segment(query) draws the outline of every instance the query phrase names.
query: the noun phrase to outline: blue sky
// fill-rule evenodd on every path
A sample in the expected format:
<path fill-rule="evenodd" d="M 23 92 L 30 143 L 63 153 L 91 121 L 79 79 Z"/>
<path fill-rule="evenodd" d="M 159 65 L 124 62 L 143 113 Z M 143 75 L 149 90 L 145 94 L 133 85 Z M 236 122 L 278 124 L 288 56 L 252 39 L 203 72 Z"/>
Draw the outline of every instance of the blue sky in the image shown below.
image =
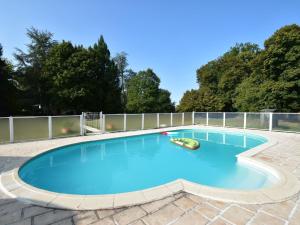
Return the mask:
<path fill-rule="evenodd" d="M 253 42 L 263 46 L 263 41 L 267 38 L 277 29 L 287 24 L 300 23 L 300 0 L 265 0 L 238 1 L 228 0 L 185 1 L 169 0 L 109 0 L 105 1 L 95 0 L 29 0 L 25 1 L 13 0 L 0 0 L 1 5 L 0 22 L 0 43 L 4 46 L 4 56 L 11 59 L 16 47 L 24 49 L 28 40 L 25 34 L 27 28 L 33 26 L 39 29 L 45 29 L 54 33 L 57 40 L 70 40 L 74 43 L 88 46 L 96 42 L 100 35 L 104 35 L 112 54 L 123 51 L 127 52 L 130 66 L 134 71 L 151 68 L 161 77 L 161 86 L 169 90 L 172 94 L 172 99 L 178 102 L 185 91 L 192 88 L 197 88 L 196 77 L 196 68 L 221 55 L 236 43 L 245 42 Z"/>

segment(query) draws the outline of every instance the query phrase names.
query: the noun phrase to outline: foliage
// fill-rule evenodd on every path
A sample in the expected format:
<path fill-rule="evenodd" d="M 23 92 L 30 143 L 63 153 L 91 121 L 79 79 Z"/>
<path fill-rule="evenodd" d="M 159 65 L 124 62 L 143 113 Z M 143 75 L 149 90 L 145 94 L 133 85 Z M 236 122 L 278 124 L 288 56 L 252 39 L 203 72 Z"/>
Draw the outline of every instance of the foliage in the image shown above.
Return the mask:
<path fill-rule="evenodd" d="M 110 57 L 110 52 L 104 40 L 103 36 L 101 36 L 97 44 L 94 45 L 92 49 L 88 49 L 93 52 L 94 56 L 97 81 L 99 82 L 103 81 L 101 86 L 102 88 L 102 93 L 98 92 L 99 99 L 103 102 L 103 107 L 102 111 L 108 113 L 108 112 L 113 113 L 120 112 L 122 111 L 121 94 L 120 83 L 118 75 L 118 71 L 117 67 L 113 61 Z M 100 86 L 95 85 L 94 89 L 100 88 Z M 101 102 L 94 102 L 94 104 L 102 104 Z"/>
<path fill-rule="evenodd" d="M 123 52 L 119 53 L 113 58 L 113 60 L 117 66 L 118 72 L 118 73 L 120 81 L 122 94 L 122 103 L 124 106 L 126 105 L 126 101 L 125 84 L 125 77 L 126 69 L 128 65 L 127 57 L 127 53 Z M 125 111 L 125 107 L 124 108 L 123 110 Z"/>
<path fill-rule="evenodd" d="M 14 113 L 48 115 L 49 114 L 77 114 L 83 111 L 102 111 L 105 113 L 113 113 L 124 112 L 126 109 L 128 83 L 137 76 L 135 72 L 128 68 L 127 53 L 121 52 L 112 59 L 107 45 L 102 35 L 96 44 L 87 48 L 73 45 L 70 41 L 62 41 L 60 42 L 53 40 L 53 34 L 47 31 L 40 31 L 35 28 L 31 28 L 26 31 L 30 42 L 26 46 L 26 50 L 17 49 L 14 55 L 16 62 L 15 71 L 11 65 L 1 58 L 1 75 L 0 79 L 1 95 L 1 115 Z M 157 81 L 155 88 L 151 90 L 152 87 L 144 87 L 151 92 L 146 91 L 149 95 L 150 109 L 145 106 L 147 110 L 160 111 L 170 111 L 174 110 L 174 105 L 170 99 L 170 92 L 159 88 L 159 79 L 155 74 Z M 16 97 L 19 112 L 7 103 L 15 104 Z M 133 113 L 137 108 L 131 108 Z"/>
<path fill-rule="evenodd" d="M 175 110 L 175 104 L 171 102 L 171 93 L 167 90 L 163 89 L 159 89 L 158 98 L 156 104 L 154 108 L 158 109 L 157 110 L 157 112 L 174 112 Z"/>
<path fill-rule="evenodd" d="M 93 46 L 86 48 L 82 46 L 76 46 L 68 41 L 54 41 L 52 33 L 31 28 L 26 31 L 29 41 L 26 51 L 18 49 L 14 55 L 16 62 L 15 66 L 2 57 L 2 49 L 0 45 L 0 115 L 9 115 L 18 113 L 27 114 L 44 114 L 77 113 L 84 111 L 103 111 L 107 113 L 115 113 L 124 111 L 133 112 L 167 112 L 174 111 L 174 105 L 171 101 L 169 91 L 160 88 L 160 78 L 150 69 L 136 73 L 128 68 L 127 54 L 122 52 L 111 58 L 110 51 L 102 36 Z M 190 90 L 185 92 L 176 111 L 258 111 L 269 108 L 287 112 L 300 112 L 300 27 L 294 24 L 281 28 L 265 41 L 263 50 L 251 43 L 237 44 L 220 57 L 200 67 L 197 71 L 198 90 Z"/>
<path fill-rule="evenodd" d="M 195 90 L 187 91 L 182 98 L 177 109 L 180 111 L 192 110 L 203 111 L 259 111 L 263 109 L 275 109 L 278 111 L 294 111 L 296 112 L 300 110 L 300 29 L 298 25 L 290 25 L 282 28 L 275 32 L 270 38 L 265 41 L 264 49 L 259 49 L 257 45 L 248 43 L 242 44 L 238 44 L 232 48 L 222 56 L 215 60 L 209 62 L 197 70 L 197 80 L 199 84 L 199 90 Z"/>
<path fill-rule="evenodd" d="M 47 59 L 45 64 L 45 68 L 43 76 L 49 81 L 49 92 L 52 111 L 53 114 L 62 113 L 68 111 L 76 113 L 80 108 L 85 108 L 86 104 L 88 104 L 88 90 L 86 84 L 87 73 L 89 75 L 88 67 L 91 63 L 91 61 L 87 50 L 81 47 L 74 47 L 72 43 L 63 41 L 63 42 L 53 47 Z"/>
<path fill-rule="evenodd" d="M 3 58 L 2 57 L 3 52 L 1 43 L 0 45 L 0 116 L 8 116 L 13 114 L 16 110 L 16 89 L 14 86 L 12 78 L 12 65 Z"/>
<path fill-rule="evenodd" d="M 172 103 L 170 97 L 170 93 L 167 91 L 159 88 L 160 82 L 159 78 L 150 68 L 145 71 L 140 71 L 129 80 L 128 85 L 128 98 L 126 107 L 128 112 L 134 112 L 138 113 L 147 112 L 167 112 L 174 111 L 174 103 Z"/>
<path fill-rule="evenodd" d="M 65 41 L 59 42 L 52 40 L 53 34 L 46 31 L 39 31 L 33 27 L 26 31 L 31 43 L 27 45 L 27 52 L 17 49 L 15 56 L 17 66 L 15 78 L 18 80 L 18 87 L 22 94 L 19 100 L 23 113 L 34 114 L 43 114 L 80 113 L 83 111 L 101 111 L 114 113 L 122 110 L 120 82 L 118 75 L 118 69 L 113 60 L 111 59 L 109 50 L 102 36 L 92 47 L 86 48 L 82 46 L 74 46 L 71 42 Z"/>
<path fill-rule="evenodd" d="M 110 53 L 102 36 L 101 36 L 98 42 L 92 47 L 86 49 L 81 46 L 73 46 L 72 43 L 63 41 L 63 42 L 53 47 L 46 62 L 44 77 L 47 77 L 51 84 L 50 87 L 52 106 L 56 113 L 60 110 L 62 112 L 79 113 L 83 111 L 97 111 L 101 110 L 105 112 L 119 112 L 121 107 L 121 100 L 119 82 L 116 65 L 114 63 L 110 58 Z"/>
<path fill-rule="evenodd" d="M 192 89 L 187 91 L 186 91 L 180 101 L 178 107 L 177 105 L 176 111 L 183 112 L 200 111 L 201 111 L 199 91 L 197 90 Z"/>
<path fill-rule="evenodd" d="M 46 80 L 42 76 L 43 67 L 50 50 L 57 42 L 53 39 L 53 34 L 47 31 L 40 31 L 32 27 L 27 30 L 27 35 L 31 42 L 27 46 L 27 52 L 22 51 L 21 49 L 17 49 L 17 51 L 14 55 L 17 62 L 17 69 L 15 78 L 18 80 L 19 88 L 24 91 L 23 95 L 23 99 L 21 101 L 26 102 L 27 105 L 23 106 L 28 109 L 25 110 L 31 110 L 32 106 L 40 107 L 42 109 L 42 113 L 47 113 L 49 109 L 47 102 L 47 91 Z"/>
<path fill-rule="evenodd" d="M 300 112 L 300 27 L 297 25 L 290 25 L 282 28 L 275 32 L 270 38 L 265 41 L 265 48 L 258 57 L 254 60 L 253 65 L 255 68 L 250 78 L 245 80 L 237 89 L 237 94 L 235 106 L 241 110 L 250 111 L 259 110 L 267 108 L 276 109 L 277 111 L 288 112 L 292 111 L 296 112 Z"/>

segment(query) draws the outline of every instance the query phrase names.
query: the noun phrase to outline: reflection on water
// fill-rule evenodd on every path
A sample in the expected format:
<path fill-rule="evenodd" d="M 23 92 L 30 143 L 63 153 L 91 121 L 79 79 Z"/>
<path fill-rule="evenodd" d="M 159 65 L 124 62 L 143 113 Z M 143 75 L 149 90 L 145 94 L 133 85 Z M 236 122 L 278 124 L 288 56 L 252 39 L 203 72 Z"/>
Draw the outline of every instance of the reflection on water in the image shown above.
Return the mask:
<path fill-rule="evenodd" d="M 219 133 L 208 131 L 202 132 L 200 133 L 196 131 L 193 131 L 189 132 L 183 132 L 177 135 L 172 133 L 172 137 L 190 138 L 197 139 L 201 141 L 212 142 L 217 144 L 230 145 L 238 147 L 245 148 L 245 149 L 252 146 L 247 146 L 247 140 L 249 139 L 246 134 L 238 134 L 224 133 Z"/>
<path fill-rule="evenodd" d="M 21 168 L 20 175 L 24 181 L 37 187 L 57 192 L 76 194 L 104 194 L 125 192 L 143 189 L 163 184 L 179 178 L 186 179 L 195 182 L 216 187 L 243 189 L 255 189 L 267 185 L 269 179 L 266 173 L 236 163 L 236 155 L 242 152 L 265 142 L 263 138 L 241 133 L 229 133 L 200 130 L 180 130 L 171 137 L 181 137 L 194 138 L 200 141 L 200 149 L 196 151 L 187 150 L 170 142 L 170 136 L 154 134 L 130 137 L 83 143 L 69 146 L 46 153 L 30 161 Z"/>

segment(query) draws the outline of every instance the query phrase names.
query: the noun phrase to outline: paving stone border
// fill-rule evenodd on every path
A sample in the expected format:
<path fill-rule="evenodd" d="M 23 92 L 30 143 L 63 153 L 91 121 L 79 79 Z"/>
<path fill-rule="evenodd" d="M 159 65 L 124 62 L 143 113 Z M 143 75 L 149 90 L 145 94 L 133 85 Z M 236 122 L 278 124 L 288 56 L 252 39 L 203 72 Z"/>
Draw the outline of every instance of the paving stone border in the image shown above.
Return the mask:
<path fill-rule="evenodd" d="M 242 204 L 230 202 L 217 201 L 182 192 L 153 202 L 130 207 L 124 207 L 119 209 L 78 211 L 70 210 L 59 210 L 48 207 L 40 207 L 13 199 L 0 191 L 0 225 L 13 224 L 43 225 L 92 224 L 119 225 L 125 224 L 146 225 L 162 224 L 160 225 L 173 224 L 183 224 L 187 225 L 192 224 L 229 224 L 233 225 L 244 224 L 250 225 L 259 224 L 275 225 L 284 224 L 294 225 L 299 224 L 300 218 L 300 202 L 299 193 L 281 202 L 264 204 Z M 274 132 L 272 135 L 276 138 L 277 142 L 275 146 L 265 149 L 251 157 L 278 166 L 284 170 L 288 171 L 299 179 L 300 177 L 300 134 L 280 133 Z M 43 141 L 29 145 L 26 143 L 21 143 L 10 145 L 0 145 L 0 173 L 8 171 L 17 167 L 23 163 L 29 158 L 39 153 L 41 147 L 45 147 L 46 143 Z M 52 146 L 63 144 L 64 140 L 55 140 Z M 256 131 L 263 135 L 270 132 L 262 131 Z"/>

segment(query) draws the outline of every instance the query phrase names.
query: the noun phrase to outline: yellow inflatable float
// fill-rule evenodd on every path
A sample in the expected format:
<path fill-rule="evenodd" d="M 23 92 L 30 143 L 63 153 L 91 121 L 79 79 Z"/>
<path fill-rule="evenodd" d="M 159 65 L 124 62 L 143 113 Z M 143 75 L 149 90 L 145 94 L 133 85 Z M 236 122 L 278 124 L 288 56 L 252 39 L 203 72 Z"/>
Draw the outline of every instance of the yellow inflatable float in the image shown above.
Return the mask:
<path fill-rule="evenodd" d="M 197 140 L 189 138 L 172 138 L 169 140 L 173 143 L 178 145 L 189 149 L 194 150 L 198 149 L 200 146 L 199 142 Z"/>

